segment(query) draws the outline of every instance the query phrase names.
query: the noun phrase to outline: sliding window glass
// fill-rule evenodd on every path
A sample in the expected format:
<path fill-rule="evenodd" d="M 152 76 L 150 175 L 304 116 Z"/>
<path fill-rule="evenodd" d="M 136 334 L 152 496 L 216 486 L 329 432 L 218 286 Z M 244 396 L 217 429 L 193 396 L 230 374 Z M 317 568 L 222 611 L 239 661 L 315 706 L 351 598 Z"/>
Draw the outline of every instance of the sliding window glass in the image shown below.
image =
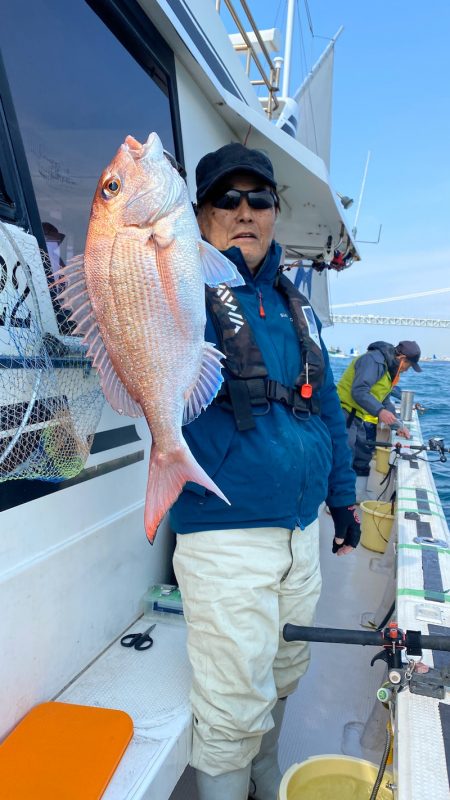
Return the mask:
<path fill-rule="evenodd" d="M 157 37 L 143 46 L 147 47 L 147 57 L 135 60 L 128 34 L 127 49 L 83 0 L 16 0 L 4 4 L 1 15 L 0 44 L 30 171 L 40 217 L 52 266 L 83 251 L 93 195 L 100 175 L 128 133 L 143 142 L 151 131 L 157 131 L 166 149 L 175 152 L 168 79 L 158 62 L 149 69 L 148 48 L 158 44 Z M 9 202 L 0 176 L 0 202 Z"/>

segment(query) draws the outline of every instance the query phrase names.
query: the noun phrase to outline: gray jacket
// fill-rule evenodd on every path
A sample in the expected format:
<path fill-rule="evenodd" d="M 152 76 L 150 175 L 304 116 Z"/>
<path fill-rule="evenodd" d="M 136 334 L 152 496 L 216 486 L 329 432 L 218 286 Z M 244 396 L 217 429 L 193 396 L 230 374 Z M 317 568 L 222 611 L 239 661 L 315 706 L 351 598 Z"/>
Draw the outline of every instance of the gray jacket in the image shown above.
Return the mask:
<path fill-rule="evenodd" d="M 370 345 L 367 352 L 356 361 L 354 378 L 351 393 L 354 400 L 371 415 L 377 417 L 382 409 L 395 413 L 395 408 L 388 395 L 383 402 L 378 401 L 371 393 L 371 389 L 382 377 L 388 368 L 392 378 L 396 371 L 397 365 L 395 361 L 393 346 L 383 342 L 375 342 Z"/>

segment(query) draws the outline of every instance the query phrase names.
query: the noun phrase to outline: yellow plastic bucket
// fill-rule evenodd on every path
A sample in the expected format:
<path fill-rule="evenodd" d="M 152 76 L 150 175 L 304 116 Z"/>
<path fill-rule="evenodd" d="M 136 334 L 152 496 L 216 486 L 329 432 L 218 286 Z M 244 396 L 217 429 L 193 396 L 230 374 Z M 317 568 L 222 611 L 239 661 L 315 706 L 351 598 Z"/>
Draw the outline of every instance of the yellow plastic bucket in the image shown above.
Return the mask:
<path fill-rule="evenodd" d="M 360 508 L 362 513 L 361 524 L 361 544 L 368 549 L 383 553 L 385 552 L 390 536 L 394 517 L 392 513 L 392 503 L 370 500 L 366 500 L 360 503 Z"/>
<path fill-rule="evenodd" d="M 376 779 L 379 767 L 368 761 L 351 757 L 335 755 L 325 755 L 310 758 L 300 764 L 294 764 L 283 776 L 278 793 L 278 800 L 344 800 L 368 800 Z M 393 792 L 385 785 L 392 780 L 392 774 L 386 771 L 383 776 L 377 795 L 377 800 L 393 800 Z"/>
<path fill-rule="evenodd" d="M 387 447 L 378 447 L 378 445 L 375 449 L 375 462 L 376 470 L 381 473 L 387 474 L 389 470 L 389 459 L 391 451 L 391 448 Z"/>

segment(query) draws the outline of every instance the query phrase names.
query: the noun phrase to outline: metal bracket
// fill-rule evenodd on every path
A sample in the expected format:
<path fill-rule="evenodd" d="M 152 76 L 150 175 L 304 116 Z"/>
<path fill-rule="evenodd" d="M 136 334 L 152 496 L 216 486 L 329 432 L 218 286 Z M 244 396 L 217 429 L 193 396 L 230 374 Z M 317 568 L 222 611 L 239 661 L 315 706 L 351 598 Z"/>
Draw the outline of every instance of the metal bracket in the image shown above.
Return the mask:
<path fill-rule="evenodd" d="M 446 687 L 450 687 L 450 666 L 445 666 L 441 670 L 430 668 L 428 672 L 424 673 L 413 672 L 410 679 L 409 686 L 411 693 L 438 699 L 444 699 L 446 694 Z"/>

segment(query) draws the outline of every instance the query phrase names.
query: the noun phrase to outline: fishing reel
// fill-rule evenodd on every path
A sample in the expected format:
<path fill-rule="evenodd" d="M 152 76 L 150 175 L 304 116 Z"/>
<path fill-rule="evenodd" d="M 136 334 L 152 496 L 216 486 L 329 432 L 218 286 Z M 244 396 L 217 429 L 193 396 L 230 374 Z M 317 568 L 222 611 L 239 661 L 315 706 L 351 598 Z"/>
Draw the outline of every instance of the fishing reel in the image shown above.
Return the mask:
<path fill-rule="evenodd" d="M 446 450 L 445 445 L 443 437 L 433 437 L 429 439 L 428 446 L 430 451 L 439 452 L 440 455 L 439 460 L 444 463 L 447 461 L 446 452 L 450 452 L 448 448 Z"/>

